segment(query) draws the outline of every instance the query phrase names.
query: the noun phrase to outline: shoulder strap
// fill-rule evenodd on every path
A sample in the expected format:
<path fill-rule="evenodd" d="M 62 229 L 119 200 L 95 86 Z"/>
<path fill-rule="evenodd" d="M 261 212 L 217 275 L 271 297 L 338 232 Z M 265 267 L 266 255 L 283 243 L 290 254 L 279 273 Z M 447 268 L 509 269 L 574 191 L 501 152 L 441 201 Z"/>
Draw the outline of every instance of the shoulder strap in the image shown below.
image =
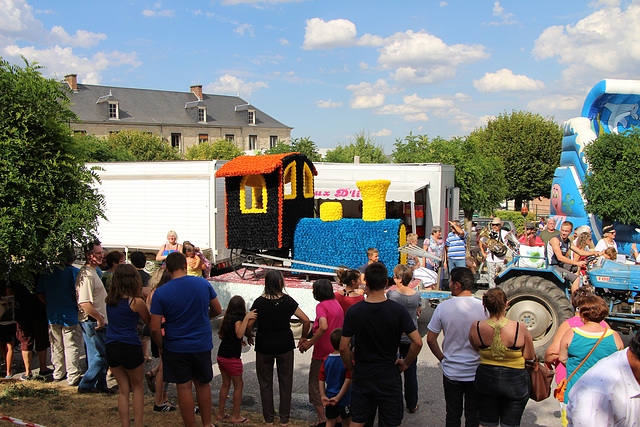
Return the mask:
<path fill-rule="evenodd" d="M 486 346 L 483 341 L 480 332 L 479 327 L 480 321 L 477 321 L 476 323 L 478 336 L 482 346 Z"/>
<path fill-rule="evenodd" d="M 513 347 L 516 347 L 517 343 L 518 336 L 519 330 L 519 322 L 516 322 L 516 330 L 514 343 Z"/>
<path fill-rule="evenodd" d="M 607 328 L 591 350 L 584 359 L 572 373 L 567 379 L 567 382 L 569 382 L 571 378 L 580 368 L 586 361 L 590 356 L 605 336 L 608 331 L 608 328 Z"/>

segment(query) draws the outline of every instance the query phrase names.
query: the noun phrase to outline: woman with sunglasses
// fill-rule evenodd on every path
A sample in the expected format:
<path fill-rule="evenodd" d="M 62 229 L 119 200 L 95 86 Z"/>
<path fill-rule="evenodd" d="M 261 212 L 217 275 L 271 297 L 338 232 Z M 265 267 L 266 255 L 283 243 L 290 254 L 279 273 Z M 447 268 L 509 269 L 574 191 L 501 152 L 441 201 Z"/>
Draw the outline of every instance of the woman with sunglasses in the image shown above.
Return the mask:
<path fill-rule="evenodd" d="M 614 248 L 618 252 L 619 252 L 617 244 L 614 239 L 616 234 L 616 231 L 612 225 L 610 225 L 603 228 L 603 239 L 599 240 L 595 248 L 595 252 L 602 252 L 606 249 L 610 247 Z"/>

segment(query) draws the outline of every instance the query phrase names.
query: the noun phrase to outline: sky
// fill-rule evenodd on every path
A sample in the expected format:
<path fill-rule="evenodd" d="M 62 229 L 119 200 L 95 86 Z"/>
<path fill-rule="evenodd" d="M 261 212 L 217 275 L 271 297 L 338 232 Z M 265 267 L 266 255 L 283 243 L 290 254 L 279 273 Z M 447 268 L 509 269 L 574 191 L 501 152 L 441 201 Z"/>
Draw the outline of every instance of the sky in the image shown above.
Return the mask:
<path fill-rule="evenodd" d="M 355 134 L 364 133 L 390 155 L 396 142 L 410 134 L 449 138 L 467 135 L 500 114 L 522 109 L 552 118 L 560 124 L 579 115 L 586 95 L 597 82 L 606 78 L 631 79 L 640 77 L 640 1 L 600 0 L 527 1 L 515 0 L 405 0 L 401 1 L 315 0 L 113 1 L 109 2 L 0 0 L 0 56 L 11 63 L 23 65 L 21 57 L 44 66 L 43 75 L 61 79 L 67 74 L 77 74 L 79 83 L 188 92 L 191 85 L 202 84 L 204 93 L 238 95 L 292 129 L 292 138 L 309 137 L 322 149 L 352 143 Z"/>

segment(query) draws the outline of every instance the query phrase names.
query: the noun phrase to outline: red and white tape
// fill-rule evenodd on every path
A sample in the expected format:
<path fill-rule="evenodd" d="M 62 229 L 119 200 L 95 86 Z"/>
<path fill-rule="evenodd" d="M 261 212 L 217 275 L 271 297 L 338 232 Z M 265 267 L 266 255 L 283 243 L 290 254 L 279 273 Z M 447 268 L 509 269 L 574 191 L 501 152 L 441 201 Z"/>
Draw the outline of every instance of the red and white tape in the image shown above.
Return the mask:
<path fill-rule="evenodd" d="M 25 426 L 30 427 L 46 427 L 41 425 L 29 422 L 26 422 L 19 419 L 7 416 L 1 415 L 0 416 L 0 420 L 7 421 L 11 422 L 17 425 Z"/>

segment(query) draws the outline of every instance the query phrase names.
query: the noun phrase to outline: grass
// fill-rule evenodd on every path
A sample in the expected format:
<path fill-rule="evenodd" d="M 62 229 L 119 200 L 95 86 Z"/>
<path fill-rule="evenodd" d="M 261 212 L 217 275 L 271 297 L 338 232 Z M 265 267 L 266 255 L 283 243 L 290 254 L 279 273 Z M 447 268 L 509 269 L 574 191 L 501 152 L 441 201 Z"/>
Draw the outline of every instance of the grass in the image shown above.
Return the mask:
<path fill-rule="evenodd" d="M 120 426 L 120 421 L 117 408 L 117 395 L 87 394 L 78 394 L 76 388 L 67 386 L 65 382 L 59 383 L 36 381 L 17 382 L 13 380 L 5 380 L 0 383 L 0 415 L 13 417 L 24 421 L 50 427 L 55 426 Z M 144 425 L 164 427 L 183 425 L 179 411 L 167 413 L 153 413 L 154 396 L 146 393 L 145 398 Z M 253 421 L 243 425 L 252 426 L 265 426 L 262 422 L 262 415 L 254 412 L 242 411 L 242 415 Z M 290 424 L 295 427 L 308 426 L 308 422 L 293 419 Z M 214 420 L 215 425 L 228 426 L 237 425 L 230 422 L 218 421 Z M 196 425 L 201 425 L 199 415 L 196 415 Z M 217 395 L 214 390 L 212 394 L 217 402 Z M 132 410 L 129 415 L 133 417 Z"/>

